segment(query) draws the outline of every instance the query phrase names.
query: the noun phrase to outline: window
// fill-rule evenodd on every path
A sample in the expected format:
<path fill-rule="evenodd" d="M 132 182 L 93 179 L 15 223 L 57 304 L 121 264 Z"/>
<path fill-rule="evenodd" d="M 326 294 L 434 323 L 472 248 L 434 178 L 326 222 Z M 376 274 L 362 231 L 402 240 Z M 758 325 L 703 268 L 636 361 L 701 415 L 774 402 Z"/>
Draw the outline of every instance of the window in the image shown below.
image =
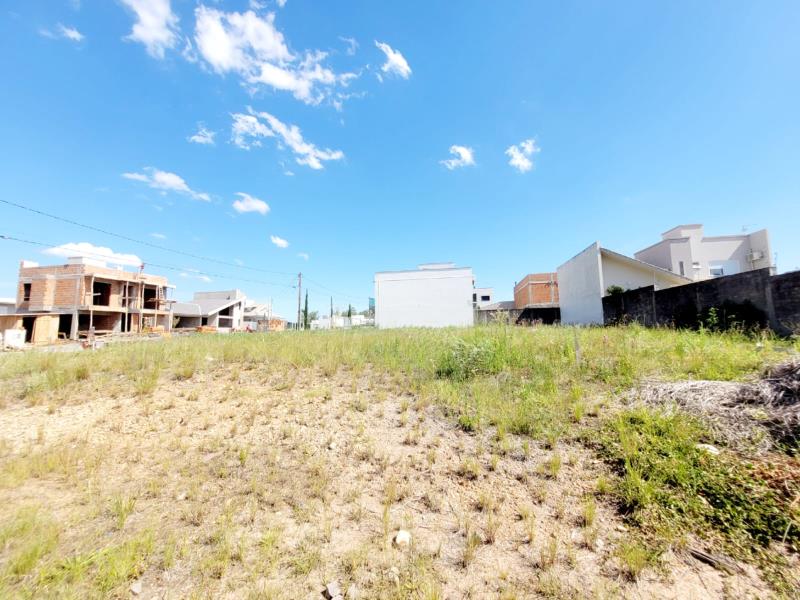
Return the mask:
<path fill-rule="evenodd" d="M 713 266 L 715 267 L 710 267 L 710 274 L 712 277 L 716 277 L 723 276 L 724 274 L 724 268 L 721 266 Z"/>
<path fill-rule="evenodd" d="M 93 300 L 92 304 L 96 306 L 110 306 L 111 284 L 106 282 L 95 281 L 93 285 Z"/>
<path fill-rule="evenodd" d="M 476 302 L 477 300 L 477 294 L 474 293 L 473 296 L 473 302 Z"/>
<path fill-rule="evenodd" d="M 685 270 L 684 263 L 683 261 L 679 261 L 679 272 L 681 276 L 685 276 Z"/>
<path fill-rule="evenodd" d="M 31 293 L 31 283 L 24 283 L 23 286 L 23 302 L 27 302 L 30 301 Z"/>
<path fill-rule="evenodd" d="M 490 296 L 486 295 L 482 295 L 481 297 L 481 301 L 484 302 L 490 301 Z"/>
<path fill-rule="evenodd" d="M 160 309 L 159 303 L 157 299 L 157 292 L 155 288 L 145 287 L 143 291 L 143 308 L 150 309 Z"/>

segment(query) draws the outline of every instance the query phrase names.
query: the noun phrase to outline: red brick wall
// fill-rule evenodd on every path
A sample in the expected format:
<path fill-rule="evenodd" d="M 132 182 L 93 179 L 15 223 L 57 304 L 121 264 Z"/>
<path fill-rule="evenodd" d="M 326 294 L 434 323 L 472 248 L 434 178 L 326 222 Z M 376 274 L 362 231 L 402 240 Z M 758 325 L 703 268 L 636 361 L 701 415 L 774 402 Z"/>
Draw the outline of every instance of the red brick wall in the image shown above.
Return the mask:
<path fill-rule="evenodd" d="M 523 278 L 514 288 L 514 296 L 515 308 L 521 309 L 528 305 L 558 304 L 558 294 L 557 273 L 538 273 L 536 274 L 530 274 Z"/>
<path fill-rule="evenodd" d="M 76 300 L 76 280 L 73 276 L 79 276 L 77 301 L 79 305 L 89 305 L 93 303 L 91 284 L 91 277 L 111 283 L 111 294 L 109 306 L 121 309 L 121 297 L 123 293 L 123 281 L 135 282 L 140 281 L 149 285 L 166 286 L 169 281 L 164 277 L 145 274 L 139 279 L 140 274 L 89 265 L 58 265 L 56 266 L 32 267 L 20 268 L 17 295 L 17 305 L 24 310 L 47 310 L 51 307 L 74 307 Z M 30 302 L 23 302 L 24 292 L 23 284 L 27 281 L 31 284 Z"/>

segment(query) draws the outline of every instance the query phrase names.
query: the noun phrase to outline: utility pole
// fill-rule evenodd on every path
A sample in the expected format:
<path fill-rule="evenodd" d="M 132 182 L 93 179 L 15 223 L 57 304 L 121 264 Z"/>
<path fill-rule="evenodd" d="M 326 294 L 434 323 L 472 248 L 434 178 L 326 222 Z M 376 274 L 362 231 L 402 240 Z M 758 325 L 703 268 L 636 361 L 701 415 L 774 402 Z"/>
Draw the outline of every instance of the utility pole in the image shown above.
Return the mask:
<path fill-rule="evenodd" d="M 331 295 L 330 302 L 330 326 L 332 330 L 334 328 L 333 321 L 333 304 L 332 297 Z"/>
<path fill-rule="evenodd" d="M 296 328 L 300 331 L 301 315 L 301 305 L 302 283 L 302 273 L 298 273 L 298 287 L 297 310 L 297 323 Z"/>

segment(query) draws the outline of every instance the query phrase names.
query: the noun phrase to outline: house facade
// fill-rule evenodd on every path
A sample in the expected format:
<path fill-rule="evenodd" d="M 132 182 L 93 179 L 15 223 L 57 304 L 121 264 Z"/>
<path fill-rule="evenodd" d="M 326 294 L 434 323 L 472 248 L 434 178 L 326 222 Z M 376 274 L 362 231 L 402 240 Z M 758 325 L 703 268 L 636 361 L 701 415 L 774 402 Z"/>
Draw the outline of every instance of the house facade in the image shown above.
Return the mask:
<path fill-rule="evenodd" d="M 748 234 L 717 236 L 705 236 L 702 224 L 690 224 L 675 227 L 661 235 L 662 240 L 634 254 L 635 258 L 642 261 L 696 281 L 754 270 L 773 266 L 768 231 L 764 229 Z"/>
<path fill-rule="evenodd" d="M 414 270 L 379 272 L 375 274 L 375 323 L 378 328 L 468 326 L 474 325 L 473 302 L 474 276 L 471 267 L 456 267 L 454 263 L 431 263 L 420 265 Z"/>
<path fill-rule="evenodd" d="M 653 285 L 657 290 L 689 283 L 691 279 L 674 273 L 670 271 L 612 251 L 601 247 L 599 243 L 595 242 L 584 250 L 559 267 L 557 273 L 559 290 L 560 317 L 563 324 L 603 324 L 604 319 L 602 298 L 608 294 L 608 289 L 614 286 L 627 290 Z"/>
<path fill-rule="evenodd" d="M 164 277 L 139 272 L 129 272 L 119 268 L 109 268 L 104 262 L 83 257 L 71 257 L 65 265 L 45 266 L 23 260 L 20 265 L 15 314 L 3 317 L 2 329 L 25 328 L 25 342 L 38 343 L 52 343 L 60 339 L 76 340 L 91 334 L 124 333 L 136 333 L 158 328 L 168 331 L 171 323 L 169 293 L 172 288 Z"/>
<path fill-rule="evenodd" d="M 287 324 L 286 319 L 274 314 L 271 301 L 268 303 L 245 302 L 243 317 L 243 326 L 245 330 L 262 332 L 273 331 L 282 331 L 286 329 Z"/>
<path fill-rule="evenodd" d="M 485 307 L 494 303 L 494 290 L 490 287 L 483 287 L 479 288 L 477 287 L 473 289 L 473 307 L 476 309 L 482 309 Z"/>
<path fill-rule="evenodd" d="M 246 297 L 239 289 L 225 291 L 207 292 L 195 292 L 191 302 L 175 303 L 173 309 L 176 329 L 193 329 L 203 326 L 214 327 L 222 331 L 239 330 L 243 328 Z"/>

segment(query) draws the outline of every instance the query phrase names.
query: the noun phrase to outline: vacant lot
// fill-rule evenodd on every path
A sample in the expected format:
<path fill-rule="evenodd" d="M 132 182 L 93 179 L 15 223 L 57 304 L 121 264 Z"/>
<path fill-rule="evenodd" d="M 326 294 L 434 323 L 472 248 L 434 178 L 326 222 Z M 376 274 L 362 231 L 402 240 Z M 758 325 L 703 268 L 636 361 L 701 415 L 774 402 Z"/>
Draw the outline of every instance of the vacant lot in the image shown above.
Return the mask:
<path fill-rule="evenodd" d="M 566 328 L 515 329 L 500 326 L 452 331 L 334 332 L 207 336 L 126 344 L 75 354 L 28 353 L 0 356 L 0 597 L 320 598 L 323 585 L 336 580 L 347 598 L 792 597 L 800 584 L 800 472 L 791 385 L 780 406 L 748 400 L 739 407 L 740 385 L 705 383 L 682 388 L 681 380 L 756 381 L 768 366 L 795 361 L 798 344 L 731 334 L 643 330 L 639 327 L 577 330 Z M 410 533 L 410 544 L 393 542 L 399 529 Z"/>

